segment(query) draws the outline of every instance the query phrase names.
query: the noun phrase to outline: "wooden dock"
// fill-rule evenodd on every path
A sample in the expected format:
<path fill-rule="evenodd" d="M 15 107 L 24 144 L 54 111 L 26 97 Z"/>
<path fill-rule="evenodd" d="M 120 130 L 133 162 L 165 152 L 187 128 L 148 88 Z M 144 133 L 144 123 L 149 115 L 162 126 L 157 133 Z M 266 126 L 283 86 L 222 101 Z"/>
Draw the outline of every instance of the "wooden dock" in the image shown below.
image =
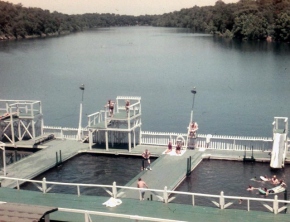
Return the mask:
<path fill-rule="evenodd" d="M 32 179 L 40 174 L 57 165 L 61 161 L 65 161 L 78 154 L 80 150 L 88 149 L 88 145 L 77 141 L 71 140 L 51 140 L 46 144 L 46 148 L 34 153 L 31 155 L 6 167 L 6 172 L 8 177 L 18 178 L 25 179 Z M 11 180 L 1 180 L 1 187 L 8 187 L 12 188 L 16 187 L 16 183 Z M 56 156 L 58 156 L 58 162 L 56 157 Z"/>
<path fill-rule="evenodd" d="M 109 199 L 109 197 L 99 196 L 80 196 L 65 194 L 48 193 L 44 194 L 40 192 L 19 190 L 1 187 L 0 191 L 1 201 L 12 203 L 19 203 L 44 206 L 62 208 L 77 209 L 87 211 L 96 211 L 106 213 L 125 214 L 143 217 L 152 217 L 179 221 L 198 221 L 217 222 L 232 221 L 241 222 L 248 221 L 263 222 L 267 221 L 284 222 L 289 220 L 289 214 L 282 213 L 275 215 L 269 212 L 253 211 L 246 211 L 246 206 L 238 205 L 244 209 L 229 209 L 221 210 L 217 208 L 170 203 L 166 204 L 158 201 L 141 201 L 134 199 L 122 199 L 122 204 L 113 208 L 104 206 L 103 203 Z M 54 221 L 61 221 L 80 222 L 85 221 L 84 214 L 61 212 L 60 210 L 50 214 L 50 219 Z M 133 221 L 128 219 L 90 215 L 91 221 L 101 221 L 118 222 Z"/>

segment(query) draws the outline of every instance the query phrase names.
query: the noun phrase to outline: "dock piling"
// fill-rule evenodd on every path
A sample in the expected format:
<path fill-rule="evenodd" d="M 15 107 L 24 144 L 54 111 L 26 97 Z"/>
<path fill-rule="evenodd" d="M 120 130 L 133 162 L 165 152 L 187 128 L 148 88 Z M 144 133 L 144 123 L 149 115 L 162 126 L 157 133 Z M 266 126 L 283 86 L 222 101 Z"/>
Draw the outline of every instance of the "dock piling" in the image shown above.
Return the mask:
<path fill-rule="evenodd" d="M 187 158 L 187 171 L 186 176 L 189 176 L 191 173 L 191 156 Z"/>
<path fill-rule="evenodd" d="M 54 165 L 58 166 L 58 153 L 56 151 L 56 164 Z"/>

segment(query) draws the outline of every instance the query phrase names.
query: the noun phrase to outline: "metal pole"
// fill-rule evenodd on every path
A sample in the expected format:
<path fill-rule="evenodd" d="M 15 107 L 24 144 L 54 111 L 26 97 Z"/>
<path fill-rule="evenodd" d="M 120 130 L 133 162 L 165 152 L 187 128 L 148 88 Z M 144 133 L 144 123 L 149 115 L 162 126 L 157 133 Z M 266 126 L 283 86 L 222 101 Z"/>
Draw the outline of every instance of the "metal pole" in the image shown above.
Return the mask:
<path fill-rule="evenodd" d="M 77 140 L 81 140 L 82 136 L 81 137 L 82 132 L 81 128 L 82 124 L 82 107 L 84 92 L 85 87 L 83 83 L 79 88 L 82 90 L 82 99 L 80 104 L 80 108 L 79 123 L 78 132 L 77 136 Z"/>
<path fill-rule="evenodd" d="M 195 94 L 197 93 L 196 88 L 197 87 L 193 87 L 193 90 L 192 88 L 191 92 L 193 95 L 193 100 L 191 112 L 190 123 L 192 123 L 193 119 L 193 110 L 194 106 Z"/>

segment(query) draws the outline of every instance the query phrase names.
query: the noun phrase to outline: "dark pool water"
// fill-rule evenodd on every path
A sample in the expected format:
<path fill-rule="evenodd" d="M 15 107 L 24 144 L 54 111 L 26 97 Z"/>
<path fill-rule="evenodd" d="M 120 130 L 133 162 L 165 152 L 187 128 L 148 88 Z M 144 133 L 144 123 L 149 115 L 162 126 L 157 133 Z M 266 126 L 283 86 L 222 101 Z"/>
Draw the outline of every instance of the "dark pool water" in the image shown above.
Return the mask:
<path fill-rule="evenodd" d="M 265 187 L 270 188 L 274 186 L 268 182 L 260 182 L 252 180 L 254 177 L 259 178 L 260 175 L 266 175 L 270 176 L 275 174 L 277 177 L 285 180 L 287 184 L 290 184 L 290 178 L 286 175 L 290 175 L 290 168 L 288 165 L 284 170 L 271 171 L 268 163 L 247 163 L 230 161 L 214 160 L 204 160 L 199 165 L 180 185 L 176 191 L 182 191 L 207 194 L 214 194 L 219 195 L 222 190 L 225 195 L 236 196 L 259 197 L 266 198 L 259 194 L 257 190 L 251 191 L 246 190 L 249 184 L 255 187 Z M 59 167 L 50 170 L 42 174 L 34 179 L 41 180 L 44 176 L 47 181 L 53 181 L 75 183 L 98 184 L 111 185 L 114 181 L 119 185 L 124 185 L 127 183 L 140 172 L 141 157 L 112 156 L 85 154 L 81 154 L 64 163 Z M 81 188 L 81 194 L 86 195 L 92 195 L 109 196 L 102 188 Z M 57 192 L 72 194 L 77 194 L 77 189 L 65 186 L 55 186 L 50 192 Z M 218 199 L 196 197 L 195 200 L 196 205 L 213 206 L 212 200 L 218 202 Z M 191 197 L 183 195 L 175 195 L 174 203 L 191 204 Z M 257 203 L 251 202 L 251 210 L 264 210 L 260 202 Z M 245 200 L 240 205 L 236 199 L 232 208 L 241 208 L 246 209 L 247 205 Z M 25 183 L 21 189 L 32 190 L 38 190 L 32 183 Z M 280 193 L 278 199 L 284 199 L 284 193 Z M 267 197 L 272 199 L 274 195 Z"/>

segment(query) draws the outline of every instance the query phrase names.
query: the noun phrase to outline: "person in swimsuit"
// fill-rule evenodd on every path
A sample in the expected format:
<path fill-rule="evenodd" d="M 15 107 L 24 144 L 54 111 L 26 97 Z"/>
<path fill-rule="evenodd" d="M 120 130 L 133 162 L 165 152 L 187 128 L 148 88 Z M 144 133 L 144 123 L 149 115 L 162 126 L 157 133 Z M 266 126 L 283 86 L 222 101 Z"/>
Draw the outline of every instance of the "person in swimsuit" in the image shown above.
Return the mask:
<path fill-rule="evenodd" d="M 279 180 L 277 179 L 276 175 L 274 175 L 271 180 L 273 184 L 279 184 Z"/>
<path fill-rule="evenodd" d="M 104 106 L 109 108 L 109 117 L 113 117 L 114 103 L 112 100 L 108 100 L 108 101 L 107 105 Z"/>
<path fill-rule="evenodd" d="M 195 138 L 196 137 L 196 133 L 198 129 L 198 124 L 196 122 L 192 122 L 192 124 L 190 126 L 190 132 L 189 136 L 192 138 Z"/>
<path fill-rule="evenodd" d="M 128 100 L 126 100 L 125 109 L 126 107 L 127 117 L 129 113 L 129 111 L 130 101 Z"/>
<path fill-rule="evenodd" d="M 169 141 L 167 151 L 166 149 L 165 154 L 170 153 L 172 150 L 172 143 L 173 142 Z"/>
<path fill-rule="evenodd" d="M 146 181 L 144 181 L 140 178 L 139 177 L 137 184 L 137 188 L 140 188 L 139 193 L 140 191 L 140 200 L 144 200 L 145 190 L 145 188 L 149 188 L 147 184 L 144 182 Z"/>
<path fill-rule="evenodd" d="M 181 154 L 181 148 L 182 146 L 180 141 L 177 142 L 176 150 L 176 154 Z"/>
<path fill-rule="evenodd" d="M 142 154 L 143 159 L 142 162 L 141 170 L 144 170 L 145 166 L 145 161 L 149 162 L 148 163 L 148 167 L 147 165 L 146 170 L 152 170 L 152 168 L 150 166 L 151 161 L 150 160 L 151 153 L 147 150 L 149 149 L 146 149 Z"/>

